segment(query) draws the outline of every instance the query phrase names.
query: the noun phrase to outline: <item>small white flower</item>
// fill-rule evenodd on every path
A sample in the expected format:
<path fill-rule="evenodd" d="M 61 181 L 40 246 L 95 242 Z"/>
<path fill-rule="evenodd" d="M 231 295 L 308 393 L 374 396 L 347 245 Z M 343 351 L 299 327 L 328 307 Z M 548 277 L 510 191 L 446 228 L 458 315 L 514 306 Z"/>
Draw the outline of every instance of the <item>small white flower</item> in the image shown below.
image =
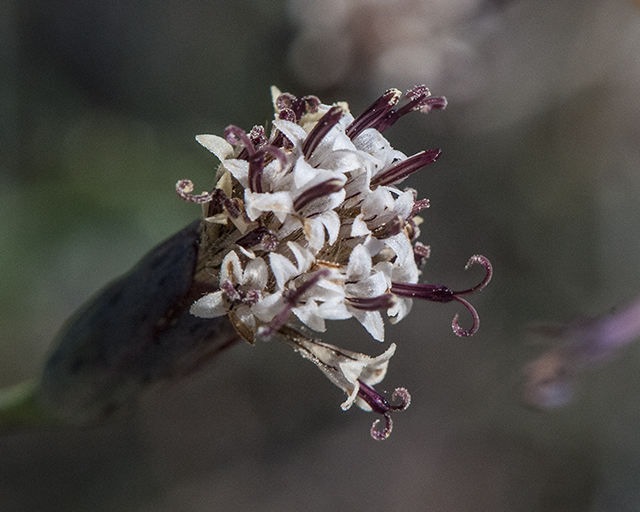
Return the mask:
<path fill-rule="evenodd" d="M 259 125 L 248 133 L 233 124 L 225 130 L 225 138 L 200 134 L 196 140 L 220 159 L 215 190 L 192 196 L 193 184 L 185 179 L 175 186 L 181 198 L 203 204 L 202 239 L 196 281 L 210 291 L 192 305 L 192 314 L 207 318 L 228 315 L 240 335 L 249 341 L 276 336 L 294 345 L 299 352 L 311 360 L 349 396 L 342 408 L 348 409 L 353 403 L 384 415 L 388 425 L 383 432 L 371 431 L 375 438 L 384 438 L 392 429 L 388 412 L 409 405 L 406 390 L 395 394 L 402 397 L 403 406 L 390 406 L 371 386 L 381 382 L 396 345 L 375 358 L 341 349 L 304 336 L 290 324 L 296 319 L 313 331 L 324 332 L 326 320 L 356 318 L 375 340 L 384 341 L 383 311 L 396 323 L 410 311 L 413 297 L 442 302 L 459 301 L 473 313 L 474 323 L 470 330 L 461 329 L 454 318 L 453 331 L 464 337 L 476 331 L 478 323 L 476 311 L 461 296 L 484 287 L 492 275 L 487 258 L 473 257 L 469 264 L 480 263 L 488 270 L 484 282 L 472 289 L 456 293 L 443 286 L 417 284 L 419 274 L 418 263 L 425 258 L 424 246 L 414 243 L 419 232 L 415 215 L 428 205 L 425 200 L 416 201 L 416 191 L 399 189 L 395 184 L 439 158 L 440 150 L 429 150 L 410 157 L 392 148 L 381 133 L 410 111 L 445 107 L 444 98 L 431 98 L 426 87 L 420 86 L 408 91 L 406 104 L 396 109 L 402 93 L 392 88 L 359 117 L 352 117 L 346 104 L 322 105 L 316 97 L 297 98 L 273 88 L 275 118 L 270 135 Z"/>

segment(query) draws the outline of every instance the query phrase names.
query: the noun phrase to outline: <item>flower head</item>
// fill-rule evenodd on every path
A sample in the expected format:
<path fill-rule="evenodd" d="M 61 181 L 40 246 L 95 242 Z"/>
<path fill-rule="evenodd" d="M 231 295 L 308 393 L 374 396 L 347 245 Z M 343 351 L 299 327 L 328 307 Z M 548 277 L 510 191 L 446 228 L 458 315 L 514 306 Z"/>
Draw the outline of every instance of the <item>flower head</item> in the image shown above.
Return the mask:
<path fill-rule="evenodd" d="M 437 160 L 441 150 L 428 150 L 409 157 L 391 147 L 382 133 L 404 115 L 416 109 L 424 113 L 447 106 L 445 98 L 431 97 L 426 86 L 411 88 L 402 104 L 400 90 L 390 89 L 359 117 L 353 118 L 346 104 L 324 105 L 314 95 L 301 98 L 272 89 L 275 116 L 269 136 L 261 125 L 247 132 L 231 124 L 222 137 L 202 134 L 195 139 L 220 159 L 214 190 L 193 196 L 193 185 L 188 179 L 178 182 L 175 189 L 184 200 L 203 204 L 202 239 L 196 280 L 209 292 L 193 304 L 190 312 L 205 319 L 228 315 L 239 334 L 248 341 L 276 336 L 294 345 L 295 349 L 312 361 L 349 396 L 342 408 L 355 404 L 383 414 L 387 424 L 382 432 L 371 430 L 375 438 L 385 438 L 391 430 L 390 411 L 408 406 L 409 396 L 406 390 L 396 391 L 402 403 L 392 407 L 371 386 L 382 380 L 395 345 L 375 359 L 316 341 L 291 325 L 295 318 L 312 331 L 324 332 L 326 320 L 356 318 L 375 340 L 384 341 L 383 311 L 394 324 L 409 314 L 414 297 L 439 302 L 459 301 L 473 314 L 472 328 L 462 329 L 454 317 L 453 330 L 460 336 L 469 336 L 478 329 L 478 315 L 462 296 L 484 288 L 493 273 L 489 261 L 480 255 L 472 257 L 468 265 L 479 263 L 486 268 L 486 277 L 478 286 L 457 293 L 444 286 L 418 284 L 421 265 L 429 253 L 429 248 L 415 241 L 419 234 L 419 212 L 428 206 L 427 200 L 418 200 L 415 190 L 397 188 L 405 178 Z"/>

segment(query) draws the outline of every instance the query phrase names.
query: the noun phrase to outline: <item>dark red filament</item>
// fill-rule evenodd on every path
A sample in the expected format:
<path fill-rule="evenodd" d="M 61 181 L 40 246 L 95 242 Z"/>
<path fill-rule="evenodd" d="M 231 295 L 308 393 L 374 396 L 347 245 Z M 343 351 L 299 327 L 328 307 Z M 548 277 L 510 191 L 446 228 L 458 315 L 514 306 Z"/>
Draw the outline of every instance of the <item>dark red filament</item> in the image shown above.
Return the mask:
<path fill-rule="evenodd" d="M 380 173 L 371 180 L 371 187 L 391 185 L 399 182 L 428 165 L 434 162 L 441 156 L 441 149 L 431 149 L 433 150 L 423 151 L 398 163 L 392 167 Z"/>
<path fill-rule="evenodd" d="M 344 181 L 338 178 L 331 178 L 312 187 L 301 193 L 295 200 L 293 204 L 294 210 L 299 211 L 316 199 L 338 192 L 344 187 Z"/>
<path fill-rule="evenodd" d="M 339 106 L 333 106 L 319 120 L 307 136 L 302 146 L 302 151 L 306 160 L 309 159 L 318 145 L 335 125 L 337 124 L 344 114 L 343 108 Z"/>

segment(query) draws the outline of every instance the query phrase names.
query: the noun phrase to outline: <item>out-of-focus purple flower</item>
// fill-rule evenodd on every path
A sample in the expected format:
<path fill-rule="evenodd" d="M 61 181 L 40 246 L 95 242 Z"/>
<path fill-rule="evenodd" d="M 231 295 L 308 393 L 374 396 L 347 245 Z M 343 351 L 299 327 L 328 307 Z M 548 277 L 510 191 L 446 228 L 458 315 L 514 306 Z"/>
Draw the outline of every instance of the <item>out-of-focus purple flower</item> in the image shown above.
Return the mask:
<path fill-rule="evenodd" d="M 534 332 L 554 341 L 554 346 L 524 368 L 524 381 L 523 399 L 526 404 L 542 409 L 548 409 L 564 405 L 572 399 L 575 380 L 578 374 L 602 362 L 617 356 L 621 348 L 636 340 L 640 335 L 640 297 L 633 302 L 618 311 L 604 317 L 579 319 L 565 326 L 540 325 L 533 328 Z"/>

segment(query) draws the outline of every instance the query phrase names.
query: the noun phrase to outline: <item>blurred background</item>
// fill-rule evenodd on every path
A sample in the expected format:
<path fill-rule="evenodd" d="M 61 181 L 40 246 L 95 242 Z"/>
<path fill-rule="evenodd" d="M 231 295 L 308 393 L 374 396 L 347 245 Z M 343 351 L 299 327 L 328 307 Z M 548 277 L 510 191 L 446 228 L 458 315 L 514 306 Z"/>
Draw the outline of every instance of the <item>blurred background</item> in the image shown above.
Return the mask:
<path fill-rule="evenodd" d="M 373 415 L 357 410 L 341 412 L 342 392 L 287 347 L 275 343 L 239 344 L 193 377 L 152 392 L 137 409 L 94 429 L 14 433 L 0 438 L 0 511 L 343 511 L 640 511 L 640 346 L 631 344 L 616 360 L 581 376 L 576 397 L 567 407 L 540 414 L 521 403 L 521 368 L 546 348 L 530 343 L 526 327 L 536 320 L 561 322 L 609 311 L 640 294 L 640 5 L 629 0 L 243 0 L 228 2 L 197 0 L 83 0 L 3 0 L 0 7 L 0 386 L 8 386 L 38 375 L 53 337 L 68 316 L 102 286 L 130 268 L 149 249 L 200 215 L 198 207 L 178 200 L 173 189 L 177 179 L 192 178 L 198 190 L 210 186 L 218 162 L 192 139 L 197 133 L 220 133 L 231 122 L 247 130 L 272 119 L 270 84 L 297 95 L 316 94 L 326 103 L 346 99 L 355 115 L 390 86 L 404 89 L 423 83 L 450 101 L 446 111 L 406 117 L 385 134 L 394 146 L 409 155 L 425 148 L 443 148 L 440 160 L 406 182 L 432 201 L 424 216 L 421 240 L 433 248 L 422 281 L 464 288 L 479 281 L 480 270 L 462 270 L 471 254 L 484 254 L 495 264 L 495 279 L 485 291 L 471 298 L 482 319 L 480 330 L 472 339 L 459 339 L 450 331 L 456 304 L 416 303 L 410 316 L 387 333 L 399 346 L 381 390 L 405 385 L 414 397 L 410 409 L 395 416 L 394 434 L 381 444 L 368 436 Z M 388 346 L 375 343 L 358 324 L 334 322 L 324 341 L 376 355 Z"/>

